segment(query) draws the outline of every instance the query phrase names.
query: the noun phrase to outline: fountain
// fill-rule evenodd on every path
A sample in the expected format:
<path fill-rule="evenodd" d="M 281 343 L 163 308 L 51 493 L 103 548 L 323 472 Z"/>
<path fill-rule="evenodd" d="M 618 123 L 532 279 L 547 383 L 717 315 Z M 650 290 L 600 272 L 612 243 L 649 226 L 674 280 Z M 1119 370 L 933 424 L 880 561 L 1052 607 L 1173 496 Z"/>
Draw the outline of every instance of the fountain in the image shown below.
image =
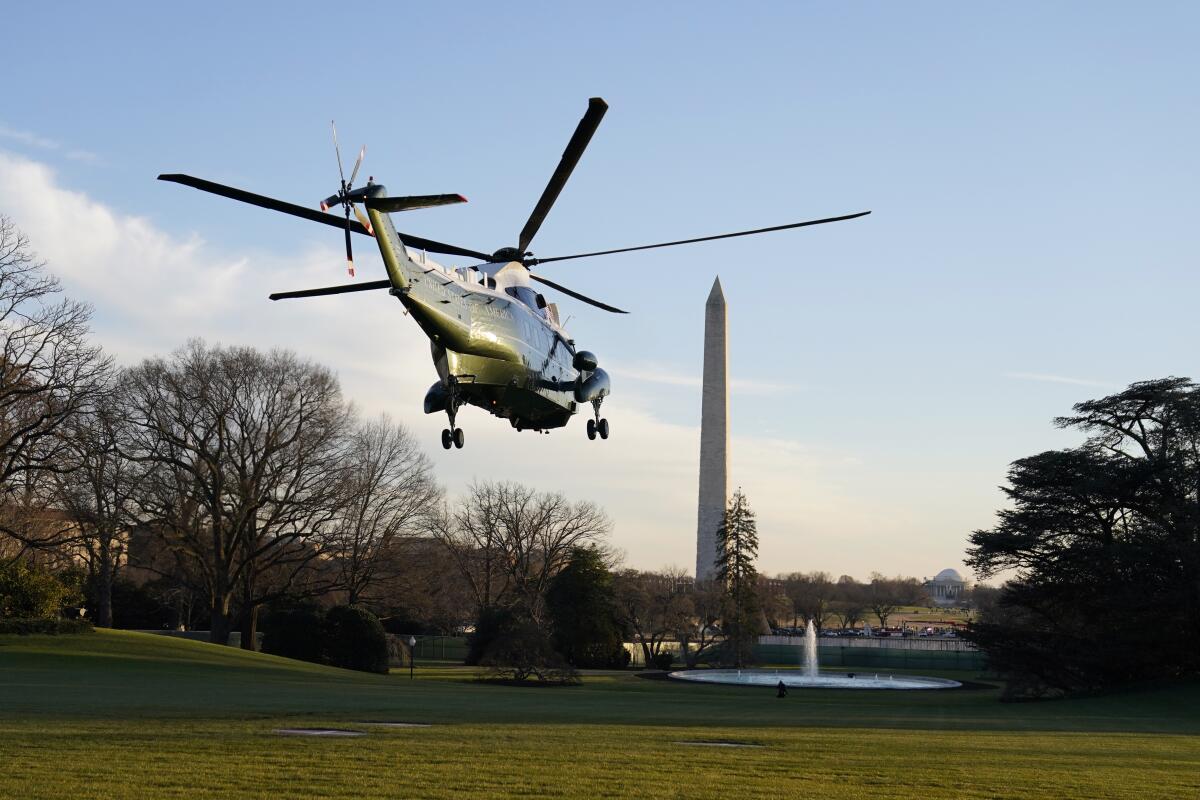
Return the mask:
<path fill-rule="evenodd" d="M 877 672 L 873 677 L 858 677 L 852 672 L 821 675 L 818 662 L 818 640 L 813 622 L 809 620 L 806 627 L 802 670 L 782 670 L 710 669 L 678 671 L 669 673 L 669 678 L 696 682 L 739 685 L 777 686 L 781 682 L 789 688 L 893 689 L 898 690 L 939 689 L 961 687 L 958 681 L 926 677 L 888 675 L 882 678 Z"/>
<path fill-rule="evenodd" d="M 805 636 L 805 675 L 809 678 L 817 678 L 819 674 L 816 630 L 811 619 L 807 621 Z"/>

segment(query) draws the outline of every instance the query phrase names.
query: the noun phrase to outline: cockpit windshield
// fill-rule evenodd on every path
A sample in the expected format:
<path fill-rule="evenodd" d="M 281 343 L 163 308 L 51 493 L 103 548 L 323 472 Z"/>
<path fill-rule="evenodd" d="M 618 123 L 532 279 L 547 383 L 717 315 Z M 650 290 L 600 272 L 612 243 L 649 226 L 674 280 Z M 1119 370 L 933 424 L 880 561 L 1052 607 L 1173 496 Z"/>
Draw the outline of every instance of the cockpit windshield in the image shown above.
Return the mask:
<path fill-rule="evenodd" d="M 529 307 L 538 315 L 545 318 L 545 300 L 536 292 L 532 288 L 524 286 L 512 286 L 505 288 L 505 292 Z"/>

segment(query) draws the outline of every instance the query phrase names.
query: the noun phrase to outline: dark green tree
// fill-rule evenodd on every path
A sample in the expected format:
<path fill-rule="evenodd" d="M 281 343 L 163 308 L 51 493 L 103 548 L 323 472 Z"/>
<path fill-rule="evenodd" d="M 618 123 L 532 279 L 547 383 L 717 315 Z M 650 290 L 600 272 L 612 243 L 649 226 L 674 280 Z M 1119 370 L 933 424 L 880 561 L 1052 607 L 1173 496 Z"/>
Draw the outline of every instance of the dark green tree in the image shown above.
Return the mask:
<path fill-rule="evenodd" d="M 1008 676 L 1010 696 L 1030 696 L 1100 690 L 1137 681 L 1176 678 L 1200 673 L 1200 509 L 1200 390 L 1188 379 L 1169 378 L 1132 384 L 1125 392 L 1074 406 L 1076 414 L 1056 420 L 1057 426 L 1084 431 L 1089 437 L 1080 447 L 1037 454 L 1013 463 L 1004 490 L 1013 505 L 1000 512 L 997 526 L 971 534 L 968 563 L 981 578 L 1012 570 L 1016 576 L 1003 587 L 995 607 L 973 624 L 967 635 L 986 651 L 993 667 Z"/>
<path fill-rule="evenodd" d="M 59 616 L 64 605 L 78 598 L 71 589 L 54 575 L 40 568 L 21 561 L 14 561 L 0 566 L 0 618 L 53 618 Z"/>
<path fill-rule="evenodd" d="M 618 616 L 613 576 L 606 565 L 602 555 L 596 547 L 578 547 L 573 549 L 566 565 L 550 582 L 546 595 L 546 605 L 552 631 L 552 640 L 556 650 L 573 666 L 579 668 L 623 668 L 630 658 L 623 645 L 624 635 Z"/>
<path fill-rule="evenodd" d="M 725 635 L 725 660 L 738 668 L 753 660 L 753 646 L 762 627 L 762 617 L 756 589 L 758 574 L 754 563 L 757 556 L 758 540 L 755 517 L 740 487 L 731 499 L 722 524 L 717 533 L 717 559 L 716 580 L 723 587 L 722 624 Z"/>
<path fill-rule="evenodd" d="M 362 607 L 345 605 L 332 607 L 325 614 L 322 629 L 325 660 L 331 665 L 348 669 L 386 674 L 388 670 L 388 652 L 386 636 L 381 623 L 374 614 Z"/>

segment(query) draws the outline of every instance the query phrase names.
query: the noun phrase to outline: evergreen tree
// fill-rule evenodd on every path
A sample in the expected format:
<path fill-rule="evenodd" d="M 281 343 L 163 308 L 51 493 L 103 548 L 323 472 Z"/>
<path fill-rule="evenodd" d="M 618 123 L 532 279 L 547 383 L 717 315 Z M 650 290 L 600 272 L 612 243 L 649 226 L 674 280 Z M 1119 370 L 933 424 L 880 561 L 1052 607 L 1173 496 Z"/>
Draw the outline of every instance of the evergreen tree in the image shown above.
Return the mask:
<path fill-rule="evenodd" d="M 1136 383 L 1119 394 L 1075 405 L 1075 415 L 1057 419 L 1057 425 L 1089 434 L 1079 447 L 1041 453 L 1013 463 L 1005 490 L 1012 507 L 1000 511 L 997 526 L 971 534 L 968 563 L 981 579 L 1012 571 L 993 609 L 972 625 L 967 635 L 987 653 L 992 668 L 1008 677 L 1010 697 L 1097 691 L 1131 683 L 1200 676 L 1200 433 L 1200 387 L 1185 378 L 1168 378 Z"/>
<path fill-rule="evenodd" d="M 725 660 L 737 667 L 741 667 L 752 660 L 754 644 L 761 626 L 759 603 L 756 589 L 758 574 L 754 564 L 759 549 L 755 517 L 740 487 L 731 499 L 722 524 L 717 533 L 718 554 L 716 568 L 716 579 L 723 587 L 722 621 L 726 639 Z"/>
<path fill-rule="evenodd" d="M 568 563 L 551 581 L 546 594 L 546 605 L 553 629 L 552 640 L 555 648 L 571 666 L 582 668 L 620 668 L 626 666 L 630 657 L 623 647 L 623 632 L 618 620 L 613 575 L 608 569 L 599 551 L 593 547 L 577 547 L 572 550 Z"/>

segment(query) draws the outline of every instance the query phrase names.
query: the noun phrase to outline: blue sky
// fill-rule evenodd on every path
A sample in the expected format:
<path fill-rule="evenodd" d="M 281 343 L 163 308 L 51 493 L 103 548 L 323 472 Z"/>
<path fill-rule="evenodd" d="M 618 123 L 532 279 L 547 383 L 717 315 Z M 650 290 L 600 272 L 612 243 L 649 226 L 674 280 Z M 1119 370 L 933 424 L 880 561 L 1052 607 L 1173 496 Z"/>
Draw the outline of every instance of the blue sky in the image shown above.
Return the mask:
<path fill-rule="evenodd" d="M 338 369 L 348 392 L 368 413 L 390 412 L 435 447 L 443 420 L 418 413 L 423 389 L 435 378 L 421 334 L 385 296 L 268 305 L 265 292 L 341 282 L 338 232 L 152 180 L 160 172 L 182 171 L 313 206 L 337 186 L 327 120 L 336 117 L 347 159 L 366 141 L 366 171 L 398 193 L 463 192 L 469 205 L 406 214 L 400 229 L 486 251 L 513 242 L 591 95 L 604 96 L 611 109 L 532 248 L 544 256 L 701 235 L 871 209 L 871 217 L 833 226 L 544 267 L 546 276 L 634 312 L 622 319 L 564 300 L 573 335 L 614 371 L 617 393 L 606 407 L 615 435 L 601 451 L 575 425 L 550 437 L 523 438 L 480 413 L 462 417 L 471 443 L 461 454 L 432 451 L 443 483 L 457 493 L 473 478 L 498 474 L 604 503 L 616 522 L 615 540 L 636 567 L 692 563 L 702 310 L 714 274 L 720 274 L 729 300 L 734 478 L 761 514 L 762 569 L 928 574 L 958 564 L 967 532 L 990 524 L 1009 461 L 1074 439 L 1049 424 L 1074 403 L 1149 377 L 1195 374 L 1197 217 L 1200 10 L 1193 4 L 750 4 L 734 13 L 727 4 L 458 4 L 435 7 L 308 4 L 67 4 L 10 6 L 5 13 L 7 78 L 0 114 L 0 210 L 25 228 L 71 292 L 95 305 L 97 336 L 125 362 L 175 347 L 187 337 L 293 347 Z M 382 267 L 362 239 L 359 274 L 376 278 Z"/>

